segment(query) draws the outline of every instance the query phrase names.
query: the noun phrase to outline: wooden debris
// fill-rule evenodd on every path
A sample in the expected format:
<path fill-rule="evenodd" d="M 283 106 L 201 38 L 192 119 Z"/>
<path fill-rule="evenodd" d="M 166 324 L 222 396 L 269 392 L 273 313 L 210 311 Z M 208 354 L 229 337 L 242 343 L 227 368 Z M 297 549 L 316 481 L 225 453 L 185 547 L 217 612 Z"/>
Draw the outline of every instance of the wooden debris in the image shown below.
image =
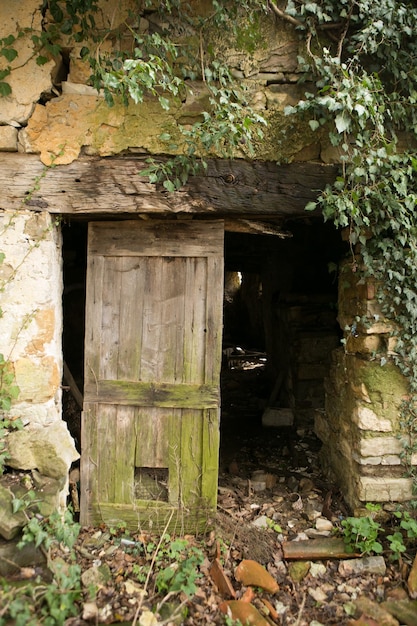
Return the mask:
<path fill-rule="evenodd" d="M 276 225 L 268 223 L 245 219 L 225 219 L 225 231 L 234 232 L 256 234 L 263 234 L 276 236 L 280 238 L 288 238 L 292 237 L 292 233 L 284 230 Z"/>
<path fill-rule="evenodd" d="M 382 603 L 382 606 L 399 620 L 400 623 L 407 626 L 417 626 L 417 600 L 401 600 L 399 601 L 389 601 Z"/>
<path fill-rule="evenodd" d="M 307 202 L 316 200 L 318 193 L 337 176 L 338 166 L 304 162 L 278 165 L 272 162 L 219 159 L 207 159 L 207 170 L 189 178 L 186 185 L 180 190 L 167 194 L 164 186 L 149 184 L 148 178 L 139 174 L 148 166 L 145 155 L 100 158 L 84 156 L 69 164 L 45 169 L 37 154 L 1 153 L 0 158 L 0 177 L 4 188 L 9 189 L 2 199 L 2 208 L 14 211 L 22 209 L 22 197 L 25 191 L 32 188 L 33 182 L 38 176 L 42 176 L 42 184 L 23 205 L 26 210 L 47 210 L 52 213 L 83 214 L 99 213 L 140 214 L 142 219 L 147 213 L 197 213 L 224 214 L 226 206 L 228 216 L 270 216 L 275 220 L 283 216 L 305 216 L 305 206 Z"/>
<path fill-rule="evenodd" d="M 343 539 L 335 538 L 317 538 L 317 539 L 286 542 L 282 544 L 283 555 L 285 560 L 316 560 L 332 558 L 338 559 L 343 558 L 354 558 L 360 556 L 359 554 L 350 553 L 346 551 L 346 546 Z"/>
<path fill-rule="evenodd" d="M 225 573 L 221 564 L 218 558 L 215 558 L 210 567 L 209 571 L 210 575 L 218 590 L 220 594 L 224 597 L 228 597 L 235 598 L 236 594 L 234 589 L 229 578 Z"/>
<path fill-rule="evenodd" d="M 79 408 L 82 409 L 83 407 L 83 396 L 78 387 L 74 379 L 70 370 L 64 361 L 63 368 L 63 378 L 64 382 L 69 388 Z"/>
<path fill-rule="evenodd" d="M 407 586 L 409 594 L 412 599 L 417 599 L 417 556 L 416 554 L 407 582 Z"/>

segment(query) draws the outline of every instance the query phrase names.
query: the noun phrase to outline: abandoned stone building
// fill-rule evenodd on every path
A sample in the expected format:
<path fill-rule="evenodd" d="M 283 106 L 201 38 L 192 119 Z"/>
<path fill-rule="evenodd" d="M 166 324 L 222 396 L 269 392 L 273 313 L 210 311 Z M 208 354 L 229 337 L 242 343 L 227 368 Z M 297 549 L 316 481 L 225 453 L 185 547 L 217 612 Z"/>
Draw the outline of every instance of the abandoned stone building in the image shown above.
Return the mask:
<path fill-rule="evenodd" d="M 380 315 L 372 282 L 363 283 L 352 269 L 349 247 L 342 234 L 318 214 L 303 210 L 336 175 L 339 153 L 305 123 L 290 122 L 283 109 L 303 97 L 305 86 L 299 84 L 298 35 L 290 23 L 265 24 L 265 44 L 250 55 L 234 49 L 228 58 L 236 77 L 249 86 L 252 105 L 269 123 L 253 158 L 210 156 L 207 169 L 193 175 L 182 188 L 171 192 L 142 175 L 148 155 L 163 158 L 167 151 L 159 136 L 170 126 L 192 124 L 207 104 L 203 82 L 195 82 L 186 98 L 163 111 L 154 99 L 109 107 L 102 95 L 88 84 L 89 73 L 75 44 L 59 57 L 37 64 L 31 37 L 17 39 L 18 59 L 11 61 L 11 93 L 0 100 L 0 207 L 1 353 L 10 364 L 19 390 L 9 413 L 12 420 L 20 417 L 25 427 L 7 434 L 8 469 L 29 472 L 47 507 L 65 507 L 70 467 L 80 462 L 80 515 L 83 523 L 122 520 L 135 527 L 147 521 L 159 528 L 174 510 L 189 529 L 203 525 L 216 506 L 221 410 L 221 368 L 243 356 L 264 363 L 267 384 L 258 418 L 259 428 L 313 427 L 322 444 L 323 470 L 331 472 L 351 507 L 366 502 L 404 502 L 412 498 L 412 482 L 402 467 L 399 407 L 408 385 L 389 358 L 394 348 L 391 323 Z M 43 19 L 38 0 L 22 0 L 18 6 L 2 3 L 0 14 L 3 32 L 13 34 L 26 27 L 40 32 Z M 62 404 L 70 394 L 82 413 L 81 433 L 66 423 Z M 127 2 L 118 5 L 102 0 L 103 20 L 112 18 L 113 29 L 124 22 Z M 11 538 L 20 522 L 16 519 L 3 534 Z M 151 11 L 140 27 L 147 29 L 154 16 Z M 0 498 L 11 498 L 0 482 Z"/>

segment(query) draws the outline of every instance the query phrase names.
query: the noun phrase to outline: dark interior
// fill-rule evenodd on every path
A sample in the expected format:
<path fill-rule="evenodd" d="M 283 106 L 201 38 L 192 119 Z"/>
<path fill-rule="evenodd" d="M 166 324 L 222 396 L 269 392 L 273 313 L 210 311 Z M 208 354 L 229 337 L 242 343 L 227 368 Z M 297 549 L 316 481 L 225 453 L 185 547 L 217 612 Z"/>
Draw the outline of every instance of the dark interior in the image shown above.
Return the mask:
<path fill-rule="evenodd" d="M 227 467 L 244 437 L 266 432 L 269 439 L 272 431 L 274 441 L 291 439 L 298 429 L 313 429 L 315 411 L 324 407 L 324 379 L 329 368 L 331 351 L 340 344 L 341 331 L 337 322 L 337 264 L 346 252 L 345 246 L 335 228 L 319 220 L 308 219 L 285 223 L 285 237 L 225 232 L 225 283 L 222 374 L 221 465 Z M 83 221 L 70 221 L 63 225 L 64 291 L 63 296 L 64 325 L 63 340 L 64 361 L 81 393 L 83 389 L 83 366 L 87 223 Z M 64 380 L 63 406 L 64 416 L 79 448 L 80 444 L 80 408 L 69 389 L 68 380 Z"/>

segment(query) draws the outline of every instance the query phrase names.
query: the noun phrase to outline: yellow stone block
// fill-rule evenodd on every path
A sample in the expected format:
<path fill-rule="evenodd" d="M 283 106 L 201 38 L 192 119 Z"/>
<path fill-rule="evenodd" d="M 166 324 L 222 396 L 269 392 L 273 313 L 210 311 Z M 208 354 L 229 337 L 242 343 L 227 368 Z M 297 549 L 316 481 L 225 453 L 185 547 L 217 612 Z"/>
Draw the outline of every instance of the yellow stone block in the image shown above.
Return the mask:
<path fill-rule="evenodd" d="M 35 403 L 42 403 L 54 398 L 60 383 L 60 375 L 58 366 L 55 360 L 52 356 L 46 356 L 41 359 L 36 361 L 26 357 L 17 360 L 14 364 L 16 383 L 20 390 L 18 401 L 23 401 Z"/>
<path fill-rule="evenodd" d="M 55 310 L 52 308 L 38 311 L 35 316 L 34 320 L 38 327 L 38 331 L 35 337 L 31 340 L 26 349 L 28 355 L 39 354 L 44 352 L 45 345 L 51 343 L 54 337 L 55 329 Z"/>

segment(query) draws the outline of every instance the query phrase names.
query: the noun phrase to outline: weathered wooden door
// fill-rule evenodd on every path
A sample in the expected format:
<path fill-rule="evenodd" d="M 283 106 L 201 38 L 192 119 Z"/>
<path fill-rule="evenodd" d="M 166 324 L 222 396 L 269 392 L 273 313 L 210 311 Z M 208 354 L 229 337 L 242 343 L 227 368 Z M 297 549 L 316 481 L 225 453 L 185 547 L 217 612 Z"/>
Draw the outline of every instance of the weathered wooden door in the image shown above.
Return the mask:
<path fill-rule="evenodd" d="M 86 524 L 125 522 L 130 528 L 162 529 L 168 521 L 179 530 L 191 531 L 203 528 L 216 508 L 218 470 L 220 373 L 223 295 L 223 250 L 224 230 L 222 221 L 172 221 L 151 220 L 89 223 L 86 316 L 84 408 L 82 426 L 81 481 L 81 523 Z"/>

